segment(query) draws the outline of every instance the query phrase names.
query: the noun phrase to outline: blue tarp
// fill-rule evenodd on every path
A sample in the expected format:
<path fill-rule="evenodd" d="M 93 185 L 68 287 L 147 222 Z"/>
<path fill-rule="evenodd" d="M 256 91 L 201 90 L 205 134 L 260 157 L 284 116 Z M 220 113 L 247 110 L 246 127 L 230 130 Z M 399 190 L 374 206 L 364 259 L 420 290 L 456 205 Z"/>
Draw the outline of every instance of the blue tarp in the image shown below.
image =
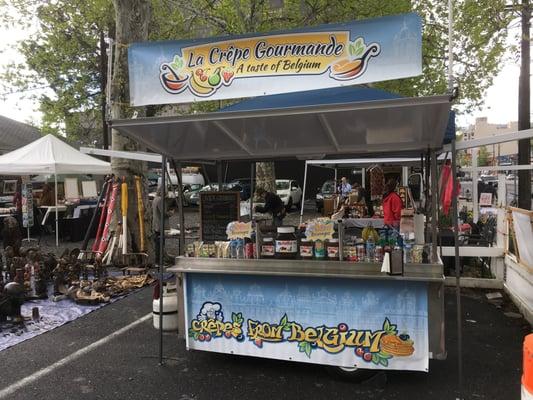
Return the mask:
<path fill-rule="evenodd" d="M 339 87 L 333 88 L 314 90 L 302 92 L 264 96 L 248 99 L 226 107 L 221 110 L 221 112 L 232 111 L 247 111 L 267 109 L 276 109 L 294 107 L 315 106 L 342 103 L 365 102 L 379 100 L 395 99 L 403 97 L 397 94 L 374 88 L 362 87 Z M 448 143 L 455 135 L 455 113 L 450 110 L 449 122 L 444 137 L 444 143 Z"/>

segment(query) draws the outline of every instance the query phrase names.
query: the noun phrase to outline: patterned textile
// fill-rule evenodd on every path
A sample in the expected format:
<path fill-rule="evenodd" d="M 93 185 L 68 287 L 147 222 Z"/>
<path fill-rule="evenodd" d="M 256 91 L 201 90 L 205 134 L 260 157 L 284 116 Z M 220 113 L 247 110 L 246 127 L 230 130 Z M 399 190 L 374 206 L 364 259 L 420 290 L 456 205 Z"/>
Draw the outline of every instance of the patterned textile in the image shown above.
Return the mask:
<path fill-rule="evenodd" d="M 379 200 L 383 197 L 384 189 L 385 180 L 383 171 L 381 167 L 375 166 L 369 170 L 370 180 L 371 200 Z"/>

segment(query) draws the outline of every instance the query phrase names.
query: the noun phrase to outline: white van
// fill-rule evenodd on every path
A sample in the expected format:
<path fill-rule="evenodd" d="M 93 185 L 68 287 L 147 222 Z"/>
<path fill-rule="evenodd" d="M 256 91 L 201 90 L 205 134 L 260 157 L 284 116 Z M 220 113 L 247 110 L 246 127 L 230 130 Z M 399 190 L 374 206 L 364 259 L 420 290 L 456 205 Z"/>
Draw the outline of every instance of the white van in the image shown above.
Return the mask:
<path fill-rule="evenodd" d="M 205 186 L 205 181 L 204 176 L 200 173 L 198 168 L 192 167 L 186 167 L 182 169 L 182 182 L 184 186 L 200 185 L 201 187 Z M 169 169 L 170 182 L 172 187 L 176 188 L 178 183 L 177 175 L 173 173 L 173 171 Z M 167 187 L 167 198 L 175 198 L 174 192 L 171 188 Z M 150 193 L 149 194 L 149 198 L 153 199 L 155 196 L 155 191 Z M 157 188 L 162 184 L 161 176 L 158 179 Z M 177 188 L 176 190 L 175 190 L 177 195 Z M 167 183 L 168 185 L 168 178 Z"/>

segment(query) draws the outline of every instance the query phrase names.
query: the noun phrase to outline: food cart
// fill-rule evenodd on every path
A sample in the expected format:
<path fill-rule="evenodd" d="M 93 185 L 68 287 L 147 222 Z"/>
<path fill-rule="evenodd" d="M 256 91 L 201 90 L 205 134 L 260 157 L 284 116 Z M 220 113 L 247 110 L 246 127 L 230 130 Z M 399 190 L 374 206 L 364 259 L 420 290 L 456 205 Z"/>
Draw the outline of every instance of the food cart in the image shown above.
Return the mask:
<path fill-rule="evenodd" d="M 131 102 L 136 105 L 204 99 L 263 96 L 250 100 L 254 107 L 195 115 L 114 120 L 111 127 L 163 155 L 163 169 L 167 157 L 178 162 L 194 160 L 220 163 L 236 160 L 254 162 L 297 158 L 302 160 L 362 156 L 391 156 L 418 157 L 423 153 L 427 155 L 432 190 L 437 188 L 437 150 L 441 148 L 449 116 L 451 100 L 449 95 L 414 98 L 376 98 L 370 92 L 374 89 L 346 87 L 322 89 L 343 84 L 363 83 L 365 79 L 351 80 L 382 62 L 382 80 L 414 75 L 409 66 L 414 62 L 415 75 L 421 71 L 420 19 L 411 15 L 382 18 L 382 27 L 375 20 L 358 27 L 357 36 L 345 25 L 311 28 L 316 35 L 326 34 L 322 45 L 305 47 L 313 51 L 335 46 L 340 35 L 347 34 L 350 57 L 363 54 L 360 59 L 348 62 L 331 59 L 325 63 L 300 64 L 299 58 L 292 63 L 278 60 L 273 46 L 272 61 L 256 64 L 264 54 L 256 52 L 269 43 L 270 36 L 222 39 L 214 42 L 164 44 L 141 44 L 129 47 Z M 176 272 L 178 291 L 179 334 L 189 349 L 329 365 L 348 371 L 369 369 L 429 371 L 429 359 L 444 359 L 446 355 L 444 336 L 444 280 L 442 264 L 437 251 L 437 195 L 433 190 L 430 223 L 430 260 L 426 263 L 406 263 L 401 275 L 391 275 L 381 272 L 381 263 L 361 260 L 357 262 L 342 261 L 342 249 L 336 260 L 178 257 L 170 271 Z M 240 49 L 244 40 L 247 47 L 241 55 L 254 48 L 255 59 L 239 60 L 233 69 L 223 60 L 221 70 L 212 59 L 214 75 L 208 76 L 208 70 L 193 63 L 185 65 L 183 58 L 204 63 L 205 54 L 226 54 L 221 49 Z M 263 95 L 302 90 L 305 102 L 297 106 L 286 100 L 294 94 Z M 309 40 L 309 36 L 285 32 L 278 40 L 298 42 Z M 300 70 L 278 75 L 276 66 L 309 68 L 299 77 Z M 363 100 L 353 101 L 344 94 L 354 90 L 364 93 Z M 177 53 L 173 61 L 155 66 L 154 61 Z M 358 67 L 347 72 L 338 72 L 352 63 Z M 295 46 L 286 44 L 282 51 L 294 51 Z M 332 57 L 346 54 L 342 46 Z M 398 61 L 398 68 L 390 68 L 394 57 Z M 224 97 L 234 83 L 235 93 Z"/>
<path fill-rule="evenodd" d="M 331 365 L 347 368 L 392 369 L 428 371 L 429 358 L 443 359 L 446 355 L 444 344 L 444 280 L 441 262 L 435 249 L 435 240 L 430 264 L 406 264 L 403 276 L 393 276 L 381 273 L 381 264 L 368 262 L 242 259 L 190 258 L 179 256 L 172 270 L 178 275 L 180 331 L 188 349 L 211 351 Z M 383 153 L 402 150 L 408 154 L 441 148 L 450 106 L 448 95 L 424 98 L 387 100 L 322 106 L 218 113 L 190 116 L 114 121 L 112 126 L 174 159 L 223 160 L 246 159 L 251 161 L 291 157 L 308 157 L 313 154 L 342 155 L 368 154 L 369 147 Z M 344 138 L 339 149 L 333 146 L 322 126 L 315 123 L 317 114 L 336 125 L 331 134 Z M 343 132 L 350 129 L 355 119 L 361 132 L 374 131 L 380 138 L 378 147 L 373 136 L 368 134 L 345 136 Z M 284 148 L 268 148 L 252 138 L 243 136 L 248 132 L 254 132 L 266 142 L 286 144 Z M 205 141 L 187 140 L 198 131 L 203 132 Z M 294 134 L 286 140 L 287 132 L 303 132 Z M 431 170 L 432 179 L 436 180 L 435 169 Z M 379 118 L 382 113 L 387 113 L 388 119 Z"/>

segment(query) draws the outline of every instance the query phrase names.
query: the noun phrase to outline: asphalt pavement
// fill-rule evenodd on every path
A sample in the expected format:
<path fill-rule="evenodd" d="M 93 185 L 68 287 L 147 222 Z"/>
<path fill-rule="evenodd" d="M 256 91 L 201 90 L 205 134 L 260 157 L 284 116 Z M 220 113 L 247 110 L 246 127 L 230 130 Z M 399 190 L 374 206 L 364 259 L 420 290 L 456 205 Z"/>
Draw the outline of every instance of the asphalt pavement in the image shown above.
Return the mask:
<path fill-rule="evenodd" d="M 175 334 L 164 334 L 164 354 L 167 358 L 162 366 L 158 365 L 158 332 L 152 326 L 151 318 L 138 322 L 151 311 L 151 289 L 147 288 L 54 330 L 22 343 L 0 353 L 0 399 L 176 399 L 180 400 L 201 399 L 400 399 L 456 399 L 457 379 L 455 293 L 451 291 L 446 292 L 446 322 L 448 359 L 444 361 L 430 361 L 430 373 L 390 372 L 378 375 L 365 383 L 345 382 L 331 375 L 321 366 L 194 351 L 187 352 Z M 482 292 L 468 291 L 462 298 L 464 310 L 464 377 L 465 399 L 519 399 L 522 355 L 521 349 L 523 337 L 532 330 L 524 320 L 507 317 L 502 310 L 487 302 Z"/>

